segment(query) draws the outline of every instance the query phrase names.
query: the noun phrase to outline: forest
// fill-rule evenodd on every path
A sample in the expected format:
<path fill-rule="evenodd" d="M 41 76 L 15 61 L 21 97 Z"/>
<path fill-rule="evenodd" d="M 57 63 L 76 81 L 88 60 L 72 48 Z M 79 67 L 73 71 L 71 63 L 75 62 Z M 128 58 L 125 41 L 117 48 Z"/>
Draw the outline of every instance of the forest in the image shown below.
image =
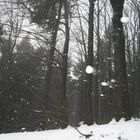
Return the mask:
<path fill-rule="evenodd" d="M 76 128 L 83 123 L 88 125 L 97 124 L 105 124 L 109 122 L 114 118 L 118 121 L 122 118 L 128 119 L 140 117 L 140 28 L 140 0 L 0 0 L 0 133 L 4 133 L 41 130 L 61 128 L 65 128 L 70 125 Z"/>

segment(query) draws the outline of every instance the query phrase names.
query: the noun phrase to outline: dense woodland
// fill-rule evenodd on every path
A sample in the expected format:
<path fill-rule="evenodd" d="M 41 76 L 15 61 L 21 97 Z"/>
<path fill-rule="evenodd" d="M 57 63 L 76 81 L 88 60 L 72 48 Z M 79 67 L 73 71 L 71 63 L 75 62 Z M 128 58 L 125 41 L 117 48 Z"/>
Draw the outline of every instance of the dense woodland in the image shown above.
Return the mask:
<path fill-rule="evenodd" d="M 108 123 L 114 117 L 117 121 L 121 118 L 128 120 L 132 117 L 140 117 L 140 0 L 0 0 L 0 133 L 42 130 L 60 128 L 64 128 L 69 125 L 76 127 L 83 123 L 90 125 L 95 123 L 100 124 Z M 85 72 L 88 67 L 91 72 Z"/>

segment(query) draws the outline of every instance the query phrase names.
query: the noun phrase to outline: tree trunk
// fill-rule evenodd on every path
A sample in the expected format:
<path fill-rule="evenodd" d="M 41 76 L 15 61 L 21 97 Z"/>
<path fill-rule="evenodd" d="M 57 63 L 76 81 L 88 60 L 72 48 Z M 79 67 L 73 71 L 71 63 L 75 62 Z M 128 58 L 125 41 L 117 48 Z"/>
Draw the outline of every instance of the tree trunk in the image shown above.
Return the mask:
<path fill-rule="evenodd" d="M 137 111 L 138 113 L 138 109 L 140 105 L 139 102 L 139 97 L 138 99 L 140 91 L 140 85 L 139 87 L 140 81 L 140 33 L 138 36 L 138 43 L 137 48 L 138 46 L 137 51 L 136 66 L 136 94 L 134 98 L 136 102 L 135 107 L 135 113 L 135 117 L 139 115 L 137 114 L 136 113 Z M 140 29 L 140 9 L 138 9 L 138 13 L 139 25 L 139 31 Z"/>
<path fill-rule="evenodd" d="M 96 74 L 95 79 L 95 121 L 96 123 L 100 123 L 100 108 L 101 110 L 100 106 L 101 108 L 100 104 L 100 100 L 99 89 L 99 84 L 100 78 L 98 74 Z M 100 54 L 100 13 L 99 0 L 97 0 L 97 48 L 96 63 L 96 71 L 98 72 L 100 69 L 100 62 L 99 58 Z"/>
<path fill-rule="evenodd" d="M 49 96 L 49 93 L 51 84 L 52 70 L 52 65 L 54 60 L 54 56 L 56 43 L 57 36 L 59 25 L 61 14 L 62 5 L 61 2 L 59 6 L 58 17 L 56 21 L 55 20 L 56 23 L 52 33 L 51 46 L 50 45 L 49 59 L 47 65 L 47 71 L 45 77 L 45 89 L 47 94 L 45 95 Z"/>
<path fill-rule="evenodd" d="M 120 20 L 122 16 L 123 10 L 124 0 L 110 0 L 111 6 L 112 4 L 113 12 L 113 20 L 112 18 L 113 26 L 113 43 L 115 51 L 115 70 L 116 84 L 116 88 L 115 92 L 116 96 L 116 112 L 115 117 L 118 121 L 121 117 L 127 118 L 125 119 L 130 119 L 131 115 L 130 114 L 130 109 L 129 96 L 128 92 L 127 77 L 126 65 L 125 54 L 125 39 L 122 22 Z"/>
<path fill-rule="evenodd" d="M 70 38 L 69 25 L 69 4 L 67 0 L 64 4 L 65 18 L 65 41 L 63 53 L 63 58 L 62 62 L 63 60 L 62 67 L 62 91 L 60 103 L 61 115 L 62 113 L 61 118 L 62 119 L 64 123 L 63 122 L 62 127 L 66 127 L 68 123 L 68 117 L 67 102 L 67 95 L 66 97 L 67 91 L 67 80 L 68 64 L 68 59 L 69 43 Z"/>
<path fill-rule="evenodd" d="M 88 25 L 89 23 L 88 36 L 88 54 L 87 63 L 85 64 L 92 66 L 93 68 L 93 31 L 94 27 L 93 23 L 94 15 L 94 4 L 95 0 L 89 0 L 90 7 L 89 8 L 89 20 Z M 87 86 L 86 101 L 86 116 L 85 123 L 89 125 L 91 125 L 93 122 L 93 113 L 92 100 L 93 84 L 93 74 L 86 74 Z"/>

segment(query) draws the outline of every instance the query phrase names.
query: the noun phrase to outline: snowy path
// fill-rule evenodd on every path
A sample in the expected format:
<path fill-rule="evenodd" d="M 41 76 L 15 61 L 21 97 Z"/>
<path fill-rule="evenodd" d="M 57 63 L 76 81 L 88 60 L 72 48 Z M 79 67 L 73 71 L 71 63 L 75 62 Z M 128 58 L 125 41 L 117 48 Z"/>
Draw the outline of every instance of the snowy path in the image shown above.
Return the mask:
<path fill-rule="evenodd" d="M 68 129 L 60 130 L 53 130 L 38 132 L 26 132 L 20 133 L 2 134 L 0 136 L 0 140 L 140 140 L 140 120 L 135 121 L 133 120 L 126 122 L 122 120 L 117 123 L 118 122 L 113 121 L 108 124 L 104 125 L 95 125 L 89 126 L 83 125 L 79 128 L 78 128 L 82 133 L 86 134 L 90 134 L 92 130 L 93 134 L 94 135 L 86 139 L 85 137 L 80 135 L 76 130 L 70 127 L 66 128 Z"/>

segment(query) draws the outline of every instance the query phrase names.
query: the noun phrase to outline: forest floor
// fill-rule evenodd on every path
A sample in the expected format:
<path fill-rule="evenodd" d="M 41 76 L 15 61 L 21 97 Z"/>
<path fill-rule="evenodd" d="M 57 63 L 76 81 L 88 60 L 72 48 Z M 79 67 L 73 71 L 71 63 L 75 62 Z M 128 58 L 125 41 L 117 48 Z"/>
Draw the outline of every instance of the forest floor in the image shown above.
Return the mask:
<path fill-rule="evenodd" d="M 114 120 L 113 119 L 110 123 L 103 125 L 97 125 L 95 124 L 91 126 L 83 125 L 82 125 L 76 129 L 69 126 L 68 128 L 64 129 L 42 131 L 34 132 L 27 132 L 17 133 L 1 134 L 0 136 L 0 140 L 140 140 L 140 119 L 133 119 L 129 121 L 124 121 L 124 119 L 122 119 L 118 122 L 117 122 Z M 85 134 L 85 136 L 80 134 L 78 131 L 79 131 L 83 134 Z"/>

